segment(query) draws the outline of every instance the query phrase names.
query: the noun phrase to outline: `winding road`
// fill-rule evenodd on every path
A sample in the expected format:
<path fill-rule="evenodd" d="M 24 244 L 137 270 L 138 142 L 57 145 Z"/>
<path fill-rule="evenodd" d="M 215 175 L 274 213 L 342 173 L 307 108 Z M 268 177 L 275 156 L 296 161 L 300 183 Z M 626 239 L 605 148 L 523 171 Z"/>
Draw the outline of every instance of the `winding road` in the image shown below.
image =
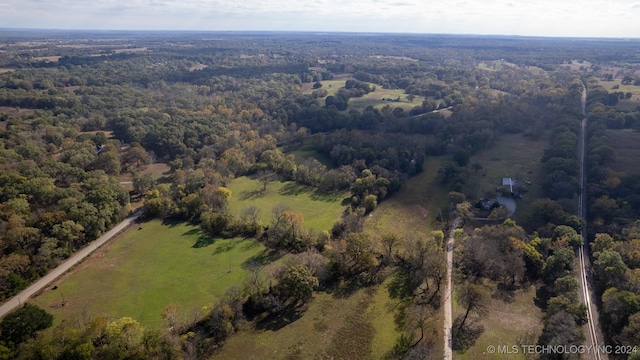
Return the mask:
<path fill-rule="evenodd" d="M 579 139 L 580 177 L 580 182 L 582 190 L 578 197 L 578 216 L 582 218 L 584 222 L 581 234 L 585 240 L 578 252 L 578 256 L 580 263 L 580 278 L 579 282 L 580 290 L 580 298 L 587 308 L 586 341 L 586 345 L 596 350 L 584 355 L 587 357 L 596 360 L 607 359 L 607 355 L 598 351 L 599 347 L 605 345 L 598 339 L 602 337 L 599 331 L 598 317 L 598 313 L 594 303 L 594 294 L 590 286 L 591 282 L 591 276 L 589 254 L 586 229 L 587 225 L 586 210 L 587 206 L 586 199 L 587 180 L 585 175 L 586 171 L 586 130 L 587 118 L 586 109 L 587 89 L 583 84 L 583 90 L 581 100 L 581 108 L 583 116 L 581 123 L 581 133 Z"/>
<path fill-rule="evenodd" d="M 44 288 L 66 272 L 72 267 L 88 256 L 138 219 L 142 211 L 138 211 L 117 225 L 97 239 L 87 245 L 57 267 L 15 296 L 8 300 L 0 306 L 0 317 L 2 317 L 26 301 L 36 293 Z"/>

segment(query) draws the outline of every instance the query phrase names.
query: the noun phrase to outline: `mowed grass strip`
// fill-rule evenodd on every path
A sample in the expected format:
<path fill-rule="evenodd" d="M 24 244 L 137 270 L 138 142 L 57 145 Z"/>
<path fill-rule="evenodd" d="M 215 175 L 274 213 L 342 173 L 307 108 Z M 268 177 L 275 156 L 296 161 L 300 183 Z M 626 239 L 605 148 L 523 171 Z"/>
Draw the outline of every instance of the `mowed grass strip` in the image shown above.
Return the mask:
<path fill-rule="evenodd" d="M 612 170 L 621 171 L 630 174 L 640 174 L 640 133 L 632 130 L 607 130 L 606 133 L 609 140 L 608 145 L 614 149 L 616 158 L 615 162 L 611 166 Z"/>
<path fill-rule="evenodd" d="M 447 192 L 443 190 L 437 179 L 437 172 L 442 162 L 446 158 L 440 157 L 429 157 L 425 163 L 423 172 L 407 180 L 400 190 L 389 198 L 380 203 L 366 220 L 365 231 L 374 234 L 396 233 L 402 237 L 413 233 L 428 234 L 432 229 L 436 221 L 440 219 L 440 214 L 446 217 L 449 202 Z"/>
<path fill-rule="evenodd" d="M 341 213 L 349 200 L 349 193 L 324 193 L 312 187 L 301 185 L 291 181 L 275 181 L 268 183 L 266 190 L 262 191 L 263 185 L 259 180 L 244 176 L 234 179 L 229 187 L 232 192 L 229 209 L 234 215 L 240 216 L 245 208 L 255 206 L 260 209 L 260 220 L 266 224 L 271 224 L 272 210 L 275 205 L 284 204 L 290 207 L 293 211 L 303 214 L 305 226 L 310 229 L 317 231 L 330 230 L 333 225 L 340 217 Z"/>
<path fill-rule="evenodd" d="M 214 239 L 206 236 L 195 226 L 184 223 L 163 224 L 160 220 L 153 220 L 140 225 L 141 229 L 133 228 L 101 255 L 93 255 L 74 272 L 56 283 L 57 290 L 46 290 L 42 295 L 35 298 L 34 302 L 53 314 L 57 322 L 86 316 L 107 316 L 111 318 L 132 317 L 147 327 L 158 328 L 162 326 L 161 312 L 163 308 L 172 303 L 178 304 L 185 319 L 204 306 L 212 304 L 231 286 L 240 284 L 248 272 L 242 266 L 247 260 L 262 253 L 266 248 L 253 239 Z"/>

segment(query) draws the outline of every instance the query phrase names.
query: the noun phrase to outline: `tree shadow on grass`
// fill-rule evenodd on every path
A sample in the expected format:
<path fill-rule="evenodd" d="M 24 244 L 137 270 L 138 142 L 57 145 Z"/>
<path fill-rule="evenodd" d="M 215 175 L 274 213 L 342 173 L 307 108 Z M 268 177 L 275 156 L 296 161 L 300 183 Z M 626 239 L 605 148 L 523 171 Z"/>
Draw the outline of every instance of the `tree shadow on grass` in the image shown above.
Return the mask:
<path fill-rule="evenodd" d="M 496 290 L 491 294 L 492 298 L 503 301 L 505 303 L 511 303 L 514 301 L 515 293 L 516 288 L 513 286 L 509 286 L 502 283 L 498 283 Z"/>
<path fill-rule="evenodd" d="M 354 294 L 358 290 L 365 286 L 367 286 L 357 279 L 350 279 L 346 280 L 340 281 L 326 291 L 331 294 L 335 299 L 342 299 L 347 298 Z"/>
<path fill-rule="evenodd" d="M 300 319 L 306 310 L 306 305 L 301 306 L 289 305 L 282 310 L 268 315 L 263 319 L 256 323 L 256 329 L 261 330 L 266 330 L 275 331 L 279 330 L 288 325 Z"/>
<path fill-rule="evenodd" d="M 454 321 L 452 327 L 452 349 L 458 352 L 463 353 L 475 344 L 476 340 L 481 336 L 484 331 L 484 327 L 480 324 L 476 324 L 472 319 L 467 319 L 466 323 L 461 328 L 462 316 L 458 316 Z"/>
<path fill-rule="evenodd" d="M 260 198 L 265 196 L 265 192 L 261 189 L 257 190 L 250 190 L 242 191 L 240 194 L 240 199 L 245 200 L 255 199 Z"/>
<path fill-rule="evenodd" d="M 308 193 L 313 191 L 314 189 L 313 187 L 304 185 L 298 184 L 294 182 L 290 182 L 283 186 L 279 192 L 281 195 L 290 196 L 296 196 L 304 193 Z"/>
<path fill-rule="evenodd" d="M 183 220 L 172 218 L 169 217 L 167 218 L 162 219 L 162 225 L 170 227 L 170 228 L 178 226 L 185 223 Z"/>
<path fill-rule="evenodd" d="M 194 228 L 187 231 L 182 234 L 184 236 L 188 236 L 197 234 L 201 232 L 202 231 L 198 228 Z M 203 234 L 202 236 L 204 236 Z"/>
<path fill-rule="evenodd" d="M 536 295 L 534 299 L 534 303 L 536 306 L 544 311 L 547 307 L 547 303 L 549 299 L 553 295 L 550 290 L 547 286 L 541 286 L 543 287 L 539 287 L 536 291 Z"/>
<path fill-rule="evenodd" d="M 339 192 L 334 192 L 326 191 L 316 188 L 312 186 L 299 184 L 294 182 L 290 182 L 283 186 L 279 193 L 284 196 L 295 196 L 303 194 L 309 194 L 310 199 L 314 201 L 330 202 L 334 202 L 341 201 L 341 204 L 345 205 L 349 204 L 351 200 L 349 197 L 343 198 L 344 194 Z"/>
<path fill-rule="evenodd" d="M 240 241 L 237 241 L 237 239 L 229 239 L 231 240 L 226 240 L 222 243 L 214 250 L 213 255 L 216 255 L 227 252 L 232 250 L 240 244 Z"/>
<path fill-rule="evenodd" d="M 262 266 L 268 264 L 277 260 L 283 256 L 280 252 L 270 249 L 266 249 L 258 254 L 248 259 L 241 265 L 243 269 L 248 269 L 252 267 L 256 264 Z"/>
<path fill-rule="evenodd" d="M 192 247 L 193 248 L 199 248 L 206 247 L 213 244 L 216 240 L 212 237 L 207 235 L 201 234 L 198 238 L 196 242 Z M 186 234 L 189 232 L 185 233 Z"/>

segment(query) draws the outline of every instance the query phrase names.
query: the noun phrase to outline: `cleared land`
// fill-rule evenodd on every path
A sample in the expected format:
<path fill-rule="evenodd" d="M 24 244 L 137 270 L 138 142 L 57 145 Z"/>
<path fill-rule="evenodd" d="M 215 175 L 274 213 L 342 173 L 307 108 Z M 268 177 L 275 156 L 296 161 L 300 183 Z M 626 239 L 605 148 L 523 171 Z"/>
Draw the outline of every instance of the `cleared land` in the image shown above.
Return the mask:
<path fill-rule="evenodd" d="M 280 326 L 265 326 L 258 324 L 257 328 L 241 332 L 231 337 L 214 359 L 376 359 L 380 359 L 390 352 L 400 336 L 394 321 L 397 303 L 389 297 L 385 284 L 376 287 L 360 289 L 350 296 L 339 298 L 327 293 L 316 294 L 301 318 L 288 318 L 289 322 L 280 324 Z"/>
<path fill-rule="evenodd" d="M 313 149 L 313 147 L 308 145 L 304 145 L 294 150 L 289 152 L 290 154 L 294 154 L 296 163 L 301 163 L 308 159 L 315 159 L 324 165 L 329 169 L 334 168 L 334 164 L 330 157 Z"/>
<path fill-rule="evenodd" d="M 488 313 L 482 317 L 478 324 L 483 326 L 484 330 L 471 347 L 464 352 L 454 351 L 454 359 L 464 360 L 487 359 L 527 359 L 521 350 L 518 354 L 489 354 L 486 349 L 491 345 L 496 347 L 505 345 L 510 349 L 514 345 L 521 349 L 519 345 L 537 345 L 537 339 L 542 329 L 543 312 L 533 303 L 536 296 L 536 290 L 534 286 L 523 289 L 516 290 L 511 293 L 512 297 L 507 301 L 501 300 L 500 296 L 496 296 L 496 286 L 492 284 L 486 286 L 492 296 L 487 307 Z M 460 315 L 464 315 L 464 310 L 454 301 L 453 306 L 453 319 Z"/>
<path fill-rule="evenodd" d="M 11 118 L 16 118 L 22 116 L 28 116 L 34 113 L 35 109 L 28 109 L 12 107 L 0 106 L 0 114 L 6 114 Z"/>
<path fill-rule="evenodd" d="M 471 171 L 471 175 L 466 187 L 465 192 L 470 200 L 475 200 L 489 193 L 495 193 L 496 187 L 501 186 L 503 178 L 507 177 L 519 180 L 520 182 L 529 181 L 528 192 L 523 194 L 523 199 L 517 200 L 517 209 L 514 215 L 515 221 L 522 220 L 530 213 L 531 203 L 544 195 L 541 185 L 544 174 L 540 160 L 545 148 L 549 145 L 547 134 L 536 141 L 518 134 L 500 135 L 492 147 L 481 152 L 471 157 L 470 164 L 477 163 L 483 167 L 476 172 Z"/>
<path fill-rule="evenodd" d="M 411 234 L 427 234 L 434 229 L 433 225 L 440 219 L 440 210 L 445 218 L 447 214 L 449 201 L 446 193 L 442 189 L 436 178 L 442 159 L 438 157 L 430 157 L 425 163 L 423 172 L 409 179 L 403 186 L 399 192 L 394 194 L 388 199 L 380 203 L 369 217 L 365 226 L 366 231 L 377 234 L 382 234 L 390 232 L 403 236 Z"/>
<path fill-rule="evenodd" d="M 329 230 L 338 219 L 349 199 L 349 193 L 324 193 L 312 187 L 297 184 L 291 181 L 275 181 L 268 183 L 266 190 L 262 191 L 263 185 L 259 180 L 244 176 L 234 179 L 229 187 L 232 192 L 229 208 L 233 214 L 240 216 L 243 210 L 253 205 L 260 209 L 260 220 L 266 224 L 271 222 L 273 207 L 278 204 L 285 204 L 295 211 L 303 214 L 306 227 L 316 231 Z"/>
<path fill-rule="evenodd" d="M 34 303 L 52 313 L 57 322 L 85 317 L 102 316 L 113 318 L 129 316 L 139 321 L 143 326 L 158 329 L 164 324 L 161 318 L 162 309 L 171 303 L 177 304 L 181 309 L 180 314 L 183 320 L 200 313 L 203 306 L 210 305 L 231 286 L 240 284 L 248 272 L 242 267 L 246 261 L 266 250 L 264 246 L 252 239 L 214 239 L 203 235 L 196 226 L 183 223 L 172 223 L 164 224 L 158 219 L 141 224 L 141 229 L 130 231 L 109 247 L 95 253 L 71 273 L 56 282 L 57 290 L 48 290 L 34 299 Z"/>
<path fill-rule="evenodd" d="M 62 57 L 60 56 L 54 55 L 56 56 L 48 56 L 34 57 L 33 60 L 37 61 L 56 62 Z"/>
<path fill-rule="evenodd" d="M 609 139 L 609 145 L 615 150 L 616 160 L 611 166 L 611 168 L 617 171 L 622 171 L 628 174 L 640 174 L 640 133 L 632 130 L 607 130 L 607 135 Z"/>
<path fill-rule="evenodd" d="M 370 105 L 379 110 L 386 105 L 393 107 L 402 108 L 407 111 L 416 106 L 420 106 L 425 98 L 421 96 L 415 96 L 414 101 L 409 101 L 403 89 L 383 89 L 380 85 L 372 84 L 376 86 L 376 90 L 361 97 L 350 99 L 348 110 L 356 110 L 360 111 Z M 320 81 L 323 85 L 322 89 L 328 90 L 328 96 L 332 96 L 336 94 L 340 88 L 344 88 L 347 79 L 341 79 L 339 80 L 332 80 Z M 314 90 L 309 87 L 305 87 L 302 91 L 309 94 Z M 395 100 L 400 98 L 400 101 L 391 101 L 387 99 Z M 323 103 L 323 98 L 320 103 Z"/>
<path fill-rule="evenodd" d="M 608 92 L 617 92 L 630 93 L 632 94 L 631 98 L 627 99 L 626 97 L 618 102 L 616 108 L 623 110 L 635 110 L 640 104 L 640 86 L 630 85 L 622 85 L 621 83 L 622 79 L 618 78 L 611 81 L 600 81 L 600 85 L 604 87 Z"/>

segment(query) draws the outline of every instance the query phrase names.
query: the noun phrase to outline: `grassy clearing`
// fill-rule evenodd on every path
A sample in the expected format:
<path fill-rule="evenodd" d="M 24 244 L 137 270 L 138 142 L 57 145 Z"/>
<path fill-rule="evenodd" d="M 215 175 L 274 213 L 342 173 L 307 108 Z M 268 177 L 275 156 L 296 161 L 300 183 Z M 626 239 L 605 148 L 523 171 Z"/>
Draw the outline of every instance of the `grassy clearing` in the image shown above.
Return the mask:
<path fill-rule="evenodd" d="M 15 118 L 32 115 L 35 111 L 35 109 L 29 109 L 12 107 L 0 106 L 0 114 L 6 114 L 11 118 Z"/>
<path fill-rule="evenodd" d="M 350 77 L 348 78 L 329 80 L 325 80 L 321 81 L 322 86 L 321 89 L 326 89 L 328 92 L 328 96 L 333 96 L 337 93 L 339 89 L 345 87 L 346 80 L 353 79 Z M 311 88 L 316 83 L 311 82 L 313 83 L 303 84 L 302 91 L 306 94 L 311 94 L 315 89 Z"/>
<path fill-rule="evenodd" d="M 423 96 L 417 96 L 411 101 L 407 100 L 407 96 L 402 89 L 383 89 L 378 85 L 375 91 L 358 98 L 350 98 L 348 110 L 356 110 L 360 111 L 364 109 L 368 106 L 372 106 L 377 109 L 380 109 L 386 105 L 389 105 L 394 108 L 402 108 L 406 111 L 411 110 L 413 107 L 421 105 L 424 100 Z M 395 100 L 400 97 L 400 101 L 388 101 L 389 98 Z"/>
<path fill-rule="evenodd" d="M 254 329 L 241 332 L 231 337 L 214 359 L 321 359 L 325 358 L 344 359 L 380 359 L 393 348 L 400 333 L 395 330 L 393 300 L 389 299 L 386 287 L 382 286 L 360 289 L 349 297 L 339 298 L 327 293 L 317 293 L 301 317 L 278 328 L 266 328 L 259 325 Z"/>
<path fill-rule="evenodd" d="M 143 175 L 150 174 L 157 182 L 161 183 L 170 181 L 168 175 L 170 171 L 170 167 L 165 163 L 153 163 L 142 167 L 140 173 Z M 135 191 L 132 183 L 133 178 L 130 172 L 126 172 L 121 174 L 119 179 L 123 188 L 128 191 Z"/>
<path fill-rule="evenodd" d="M 565 63 L 561 66 L 567 68 L 568 70 L 577 72 L 578 71 L 584 71 L 587 69 L 591 68 L 592 64 L 591 62 L 585 61 L 579 60 L 581 61 L 575 60 L 573 60 Z"/>
<path fill-rule="evenodd" d="M 615 150 L 616 160 L 611 166 L 611 168 L 617 171 L 622 171 L 628 174 L 640 174 L 640 133 L 632 130 L 607 130 L 607 135 L 609 139 L 609 145 Z"/>
<path fill-rule="evenodd" d="M 523 199 L 518 200 L 517 209 L 514 215 L 516 221 L 523 220 L 530 213 L 531 203 L 543 196 L 543 190 L 541 186 L 544 174 L 540 160 L 548 143 L 548 134 L 537 140 L 533 140 L 516 134 L 500 135 L 492 147 L 472 156 L 470 163 L 479 163 L 483 168 L 477 172 L 472 172 L 465 191 L 469 199 L 473 200 L 484 197 L 486 193 L 495 191 L 496 187 L 502 185 L 502 178 L 509 177 L 523 181 L 528 181 L 532 182 L 528 192 L 523 195 Z"/>
<path fill-rule="evenodd" d="M 5 73 L 12 72 L 16 70 L 17 69 L 7 68 L 0 68 L 0 74 Z"/>
<path fill-rule="evenodd" d="M 454 351 L 454 358 L 459 360 L 492 359 L 525 359 L 525 355 L 521 353 L 508 355 L 495 353 L 490 355 L 486 350 L 489 345 L 496 346 L 505 345 L 509 348 L 515 345 L 520 348 L 519 338 L 528 333 L 538 336 L 542 329 L 543 312 L 533 303 L 537 293 L 534 285 L 526 288 L 514 291 L 511 300 L 506 302 L 494 296 L 490 301 L 487 308 L 489 312 L 480 320 L 480 324 L 484 327 L 484 331 L 477 339 L 474 345 L 464 352 Z M 454 320 L 457 316 L 464 314 L 464 310 L 454 300 L 453 313 Z M 492 284 L 487 286 L 488 290 L 494 295 L 496 291 L 496 286 Z M 527 343 L 521 345 L 535 345 L 535 343 Z M 538 341 L 536 336 L 532 341 Z"/>
<path fill-rule="evenodd" d="M 59 60 L 62 56 L 43 56 L 39 57 L 34 57 L 33 60 L 38 61 L 54 62 L 58 62 Z"/>
<path fill-rule="evenodd" d="M 413 101 L 408 101 L 407 96 L 402 89 L 383 89 L 380 85 L 372 84 L 376 86 L 376 91 L 370 93 L 358 98 L 350 98 L 348 110 L 356 110 L 361 111 L 368 106 L 372 106 L 377 109 L 380 109 L 386 105 L 402 108 L 407 111 L 416 106 L 420 106 L 425 98 L 421 96 L 416 96 Z M 344 88 L 346 81 L 353 78 L 332 80 L 321 81 L 324 89 L 328 90 L 328 96 L 334 96 L 340 88 Z M 303 92 L 309 94 L 314 90 L 309 86 L 303 87 Z M 390 101 L 386 99 L 396 99 L 400 98 L 400 102 Z"/>
<path fill-rule="evenodd" d="M 172 302 L 180 306 L 182 319 L 186 320 L 201 312 L 202 307 L 211 304 L 231 286 L 240 284 L 248 272 L 242 265 L 249 259 L 260 254 L 265 250 L 264 246 L 252 239 L 214 239 L 203 235 L 197 227 L 184 223 L 163 224 L 160 220 L 152 220 L 141 225 L 142 229 L 130 231 L 106 250 L 97 252 L 76 268 L 77 270 L 58 281 L 56 290 L 48 290 L 32 301 L 54 315 L 57 322 L 87 316 L 107 316 L 113 318 L 129 316 L 139 321 L 143 326 L 157 329 L 162 327 L 161 310 Z"/>
<path fill-rule="evenodd" d="M 372 290 L 371 303 L 367 310 L 367 316 L 370 320 L 375 332 L 372 341 L 371 353 L 373 358 L 378 359 L 382 358 L 393 349 L 401 335 L 396 324 L 396 317 L 401 304 L 400 300 L 390 298 L 387 288 L 390 278 L 388 279 L 373 291 Z"/>
<path fill-rule="evenodd" d="M 619 101 L 615 108 L 622 110 L 635 110 L 640 104 L 640 86 L 630 85 L 625 85 L 621 84 L 622 78 L 617 78 L 612 81 L 600 81 L 599 84 L 609 92 L 616 92 L 631 93 L 632 95 L 630 99 L 625 98 Z"/>
<path fill-rule="evenodd" d="M 392 232 L 402 236 L 414 233 L 428 234 L 432 230 L 434 225 L 439 218 L 441 210 L 446 217 L 449 201 L 446 194 L 436 180 L 437 173 L 443 158 L 437 157 L 429 157 L 425 163 L 423 172 L 411 178 L 405 183 L 400 191 L 381 203 L 373 212 L 367 221 L 365 228 L 367 232 L 381 234 Z"/>
<path fill-rule="evenodd" d="M 330 157 L 313 149 L 313 147 L 306 144 L 293 150 L 288 153 L 294 154 L 296 163 L 301 163 L 308 159 L 315 159 L 324 165 L 329 169 L 335 168 L 334 164 Z"/>
<path fill-rule="evenodd" d="M 266 190 L 262 191 L 263 185 L 259 180 L 246 177 L 235 178 L 229 187 L 232 192 L 229 209 L 234 214 L 239 216 L 246 207 L 255 206 L 260 209 L 260 218 L 263 223 L 271 223 L 273 205 L 286 204 L 295 211 L 303 214 L 305 223 L 308 228 L 318 231 L 329 230 L 338 219 L 349 199 L 349 193 L 328 194 L 311 187 L 297 184 L 291 181 L 274 181 L 269 183 Z"/>

